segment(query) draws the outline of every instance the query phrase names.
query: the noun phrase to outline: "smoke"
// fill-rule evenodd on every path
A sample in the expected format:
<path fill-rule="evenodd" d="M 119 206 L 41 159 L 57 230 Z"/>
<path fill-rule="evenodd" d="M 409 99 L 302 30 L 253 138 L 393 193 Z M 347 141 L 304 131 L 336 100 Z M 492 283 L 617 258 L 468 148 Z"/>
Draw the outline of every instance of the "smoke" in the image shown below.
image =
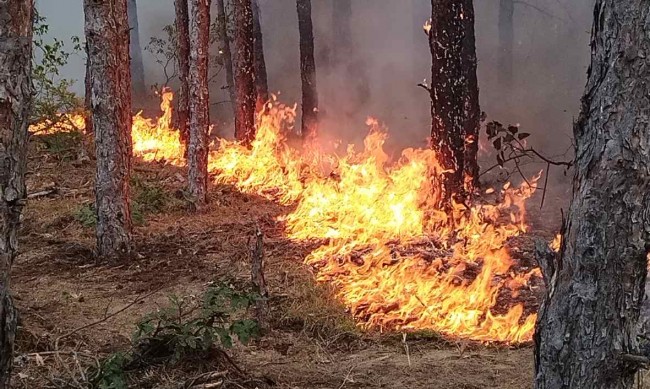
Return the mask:
<path fill-rule="evenodd" d="M 323 130 L 331 136 L 356 141 L 362 139 L 367 130 L 364 123 L 369 115 L 388 125 L 392 142 L 396 147 L 424 145 L 430 129 L 429 99 L 427 93 L 416 85 L 430 78 L 430 56 L 426 37 L 420 26 L 430 17 L 430 3 L 426 0 L 352 0 L 352 51 L 341 61 L 333 63 L 332 59 L 337 47 L 333 41 L 332 1 L 313 0 L 317 70 Z M 528 2 L 515 2 L 514 82 L 505 89 L 499 82 L 497 65 L 500 52 L 498 34 L 499 0 L 475 0 L 477 47 L 481 106 L 491 120 L 520 124 L 522 130 L 533 134 L 530 139 L 538 148 L 548 153 L 563 153 L 571 144 L 573 118 L 578 114 L 579 101 L 584 86 L 589 55 L 588 45 L 593 0 L 532 0 Z M 294 0 L 260 0 L 270 92 L 280 93 L 280 99 L 286 103 L 301 102 L 297 18 Z M 40 13 L 47 17 L 51 35 L 65 40 L 74 35 L 83 37 L 83 10 L 81 0 L 36 0 Z M 162 28 L 174 20 L 173 0 L 138 0 L 141 42 L 145 47 L 151 36 L 162 35 Z M 63 70 L 61 76 L 78 80 L 74 91 L 83 93 L 83 54 L 71 58 L 70 64 Z M 144 53 L 147 84 L 164 81 L 161 69 L 149 54 Z M 212 88 L 212 102 L 228 98 L 222 89 Z"/>

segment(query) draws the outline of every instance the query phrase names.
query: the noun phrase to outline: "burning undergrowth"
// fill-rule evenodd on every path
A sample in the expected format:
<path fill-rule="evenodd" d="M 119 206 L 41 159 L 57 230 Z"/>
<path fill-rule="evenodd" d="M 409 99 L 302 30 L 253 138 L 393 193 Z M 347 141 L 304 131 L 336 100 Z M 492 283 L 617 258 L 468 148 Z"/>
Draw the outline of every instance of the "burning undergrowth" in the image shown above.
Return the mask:
<path fill-rule="evenodd" d="M 531 339 L 536 315 L 526 303 L 529 299 L 528 286 L 537 271 L 512 259 L 506 246 L 510 240 L 526 231 L 524 201 L 533 194 L 537 176 L 519 188 L 506 185 L 490 195 L 493 201 L 477 202 L 470 207 L 456 205 L 450 214 L 438 208 L 442 170 L 433 151 L 428 149 L 405 149 L 397 161 L 391 162 L 383 148 L 387 134 L 375 120 L 368 120 L 370 131 L 360 151 L 349 145 L 343 155 L 323 151 L 318 145 L 292 147 L 285 136 L 295 120 L 295 107 L 288 107 L 273 101 L 258 119 L 257 137 L 250 148 L 228 140 L 221 140 L 210 156 L 209 167 L 217 183 L 231 184 L 243 192 L 258 194 L 284 205 L 292 205 L 289 212 L 280 218 L 289 239 L 316 247 L 304 260 L 313 268 L 317 281 L 330 283 L 336 288 L 338 296 L 363 328 L 385 330 L 433 330 L 452 336 L 482 341 L 523 342 Z M 183 164 L 183 152 L 177 132 L 171 128 L 171 94 L 164 94 L 162 107 L 165 114 L 156 122 L 136 116 L 133 127 L 134 154 L 147 160 L 165 160 L 175 164 Z"/>

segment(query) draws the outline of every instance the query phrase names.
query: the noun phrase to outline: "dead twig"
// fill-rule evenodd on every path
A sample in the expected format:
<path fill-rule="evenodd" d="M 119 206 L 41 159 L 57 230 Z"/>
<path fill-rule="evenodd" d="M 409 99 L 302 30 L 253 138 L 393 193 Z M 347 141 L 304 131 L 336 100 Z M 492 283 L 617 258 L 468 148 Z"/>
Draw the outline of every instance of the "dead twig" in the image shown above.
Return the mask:
<path fill-rule="evenodd" d="M 249 241 L 251 256 L 251 277 L 254 293 L 258 293 L 258 297 L 255 302 L 255 312 L 259 326 L 263 333 L 268 331 L 268 291 L 266 285 L 264 274 L 264 236 L 258 225 L 256 226 L 254 236 Z"/>

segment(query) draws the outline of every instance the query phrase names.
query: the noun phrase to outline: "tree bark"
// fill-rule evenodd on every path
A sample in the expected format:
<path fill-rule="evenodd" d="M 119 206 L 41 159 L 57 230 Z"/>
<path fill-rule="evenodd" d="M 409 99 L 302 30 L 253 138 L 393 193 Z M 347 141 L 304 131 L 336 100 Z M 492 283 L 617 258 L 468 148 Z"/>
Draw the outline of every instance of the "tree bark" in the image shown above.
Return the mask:
<path fill-rule="evenodd" d="M 333 49 L 333 61 L 336 66 L 347 61 L 352 54 L 352 30 L 351 26 L 352 14 L 352 0 L 333 0 L 332 29 L 333 37 L 333 41 L 332 45 Z"/>
<path fill-rule="evenodd" d="M 318 100 L 316 76 L 316 69 L 314 57 L 314 41 L 312 20 L 311 13 L 311 0 L 297 0 L 297 9 L 299 26 L 302 92 L 302 134 L 303 140 L 312 140 L 317 136 L 318 128 Z"/>
<path fill-rule="evenodd" d="M 475 191 L 479 184 L 479 176 L 478 153 L 481 113 L 479 102 L 479 90 L 477 72 L 477 63 L 475 29 L 475 17 L 473 1 L 466 1 L 466 7 L 464 13 L 464 20 L 466 24 L 463 42 L 462 67 L 466 73 L 467 87 L 464 117 L 465 121 L 464 130 L 465 152 L 463 160 L 464 162 L 464 187 L 466 195 L 470 195 Z"/>
<path fill-rule="evenodd" d="M 139 33 L 139 24 L 136 0 L 128 0 L 127 13 L 128 11 L 128 20 L 130 31 L 130 47 L 132 84 L 132 98 L 142 104 L 141 100 L 145 98 L 146 94 L 146 88 L 143 61 Z"/>
<path fill-rule="evenodd" d="M 264 54 L 263 35 L 261 27 L 261 14 L 258 0 L 251 0 L 251 4 L 253 13 L 254 52 L 254 59 L 256 95 L 256 112 L 261 111 L 264 105 L 268 102 L 269 98 L 267 73 Z"/>
<path fill-rule="evenodd" d="M 226 81 L 233 113 L 233 115 L 236 111 L 236 94 L 234 80 L 234 76 L 232 55 L 230 43 L 230 39 L 228 33 L 228 20 L 225 7 L 224 0 L 217 0 L 217 9 L 218 13 L 217 17 L 220 39 L 220 52 L 223 57 L 223 61 L 226 73 Z"/>
<path fill-rule="evenodd" d="M 129 32 L 126 0 L 84 0 L 85 24 L 85 33 L 89 49 L 90 72 L 92 77 L 92 117 L 95 136 L 97 167 L 96 183 L 97 241 L 98 256 L 110 259 L 130 253 L 132 224 L 129 203 L 130 190 L 129 186 L 132 152 L 131 127 L 132 123 L 131 108 L 131 86 L 129 48 Z"/>
<path fill-rule="evenodd" d="M 10 295 L 10 273 L 17 251 L 17 236 L 22 210 L 26 201 L 25 177 L 27 158 L 28 126 L 32 97 L 32 84 L 31 80 L 32 60 L 33 15 L 34 9 L 33 1 L 0 1 L 0 162 L 0 192 L 2 196 L 0 203 L 0 389 L 9 388 L 12 368 L 14 344 L 17 325 L 17 313 Z"/>
<path fill-rule="evenodd" d="M 498 70 L 499 80 L 502 87 L 507 88 L 512 86 L 513 76 L 513 59 L 514 37 L 514 0 L 500 0 L 498 28 L 499 30 L 499 45 Z"/>
<path fill-rule="evenodd" d="M 189 139 L 189 81 L 190 63 L 189 65 L 190 53 L 189 20 L 189 15 L 188 0 L 175 0 L 175 23 L 177 43 L 177 52 L 178 70 L 180 85 L 178 96 L 177 98 L 178 104 L 176 112 L 176 125 L 179 130 L 181 140 L 185 146 L 185 153 L 187 154 Z"/>
<path fill-rule="evenodd" d="M 436 151 L 440 163 L 447 172 L 442 176 L 442 197 L 439 203 L 446 208 L 451 207 L 452 200 L 464 203 L 467 197 L 465 181 L 466 174 L 472 175 L 471 180 L 477 178 L 476 152 L 478 132 L 477 122 L 480 118 L 480 111 L 478 105 L 478 84 L 476 78 L 476 58 L 475 49 L 473 4 L 471 0 L 454 1 L 450 0 L 432 0 L 432 25 L 429 34 L 429 43 L 432 56 L 432 80 L 430 88 L 432 121 L 431 146 Z"/>
<path fill-rule="evenodd" d="M 84 99 L 84 105 L 86 112 L 84 119 L 84 128 L 87 135 L 93 134 L 92 113 L 92 79 L 90 63 L 89 56 L 89 51 L 88 42 L 85 43 L 86 60 L 85 73 L 84 86 L 85 90 Z"/>
<path fill-rule="evenodd" d="M 191 32 L 190 77 L 190 121 L 188 158 L 189 174 L 189 192 L 194 203 L 198 208 L 207 202 L 207 192 L 208 174 L 207 170 L 208 156 L 209 110 L 208 72 L 209 58 L 210 8 L 210 0 L 191 0 L 192 7 Z"/>
<path fill-rule="evenodd" d="M 253 22 L 253 14 L 250 0 L 233 0 L 235 19 L 235 37 L 237 52 L 237 63 L 235 75 L 236 95 L 235 130 L 235 138 L 245 144 L 250 144 L 255 137 L 255 113 L 256 97 L 254 63 L 254 45 Z"/>
<path fill-rule="evenodd" d="M 549 280 L 546 299 L 539 313 L 535 339 L 535 387 L 541 389 L 576 388 L 632 388 L 639 365 L 624 354 L 640 354 L 637 338 L 640 307 L 644 297 L 648 252 L 650 248 L 650 110 L 650 93 L 650 69 L 647 58 L 650 48 L 648 36 L 650 9 L 646 0 L 599 0 L 596 4 L 591 46 L 592 54 L 590 70 L 579 119 L 575 125 L 576 157 L 573 197 L 553 274 L 544 277 Z"/>

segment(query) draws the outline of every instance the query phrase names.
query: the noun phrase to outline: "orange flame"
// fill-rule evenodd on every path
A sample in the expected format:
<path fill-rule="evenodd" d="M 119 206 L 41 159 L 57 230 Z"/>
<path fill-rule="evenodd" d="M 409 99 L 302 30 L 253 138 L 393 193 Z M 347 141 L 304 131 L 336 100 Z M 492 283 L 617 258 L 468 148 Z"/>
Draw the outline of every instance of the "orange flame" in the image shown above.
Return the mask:
<path fill-rule="evenodd" d="M 285 133 L 292 128 L 296 115 L 296 106 L 288 107 L 273 101 L 258 118 L 256 138 L 250 149 L 232 141 L 220 140 L 218 150 L 211 152 L 209 166 L 217 182 L 231 184 L 244 192 L 257 194 L 284 204 L 294 204 L 294 210 L 282 217 L 288 238 L 299 242 L 316 241 L 322 244 L 304 259 L 314 270 L 318 281 L 329 282 L 336 286 L 340 298 L 363 327 L 384 330 L 431 329 L 448 335 L 482 341 L 523 342 L 531 339 L 536 317 L 535 313 L 526 313 L 523 305 L 514 302 L 518 293 L 538 271 L 519 273 L 505 246 L 509 239 L 526 231 L 524 201 L 533 194 L 539 175 L 518 189 L 507 183 L 499 192 L 500 201 L 497 205 L 477 204 L 468 209 L 458 204 L 450 215 L 435 207 L 440 191 L 439 181 L 442 169 L 431 149 L 405 149 L 396 163 L 391 163 L 383 148 L 387 135 L 375 119 L 369 119 L 370 132 L 364 142 L 364 149 L 357 152 L 350 144 L 344 156 L 323 152 L 315 145 L 309 145 L 300 150 L 290 146 Z M 183 164 L 183 151 L 177 131 L 171 128 L 171 94 L 163 94 L 163 115 L 156 123 L 137 114 L 133 123 L 134 154 L 146 160 L 165 160 L 175 164 Z"/>

